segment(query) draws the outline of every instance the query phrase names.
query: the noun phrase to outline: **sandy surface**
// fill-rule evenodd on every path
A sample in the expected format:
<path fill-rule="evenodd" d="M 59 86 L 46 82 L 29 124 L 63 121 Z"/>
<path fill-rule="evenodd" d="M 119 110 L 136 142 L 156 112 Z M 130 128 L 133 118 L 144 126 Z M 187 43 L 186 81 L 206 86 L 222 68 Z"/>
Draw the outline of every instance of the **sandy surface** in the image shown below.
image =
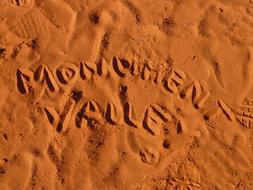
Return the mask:
<path fill-rule="evenodd" d="M 253 190 L 253 22 L 253 0 L 0 0 L 0 190 L 7 190 L 115 190 L 233 190 Z"/>

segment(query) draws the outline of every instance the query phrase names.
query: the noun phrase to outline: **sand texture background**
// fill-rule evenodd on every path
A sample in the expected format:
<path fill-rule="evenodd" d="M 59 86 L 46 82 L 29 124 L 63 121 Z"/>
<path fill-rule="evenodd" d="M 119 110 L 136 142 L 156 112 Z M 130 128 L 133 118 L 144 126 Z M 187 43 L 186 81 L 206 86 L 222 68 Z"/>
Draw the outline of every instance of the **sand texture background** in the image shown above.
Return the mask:
<path fill-rule="evenodd" d="M 178 190 L 253 190 L 253 184 L 253 0 L 0 0 L 0 190 Z"/>

